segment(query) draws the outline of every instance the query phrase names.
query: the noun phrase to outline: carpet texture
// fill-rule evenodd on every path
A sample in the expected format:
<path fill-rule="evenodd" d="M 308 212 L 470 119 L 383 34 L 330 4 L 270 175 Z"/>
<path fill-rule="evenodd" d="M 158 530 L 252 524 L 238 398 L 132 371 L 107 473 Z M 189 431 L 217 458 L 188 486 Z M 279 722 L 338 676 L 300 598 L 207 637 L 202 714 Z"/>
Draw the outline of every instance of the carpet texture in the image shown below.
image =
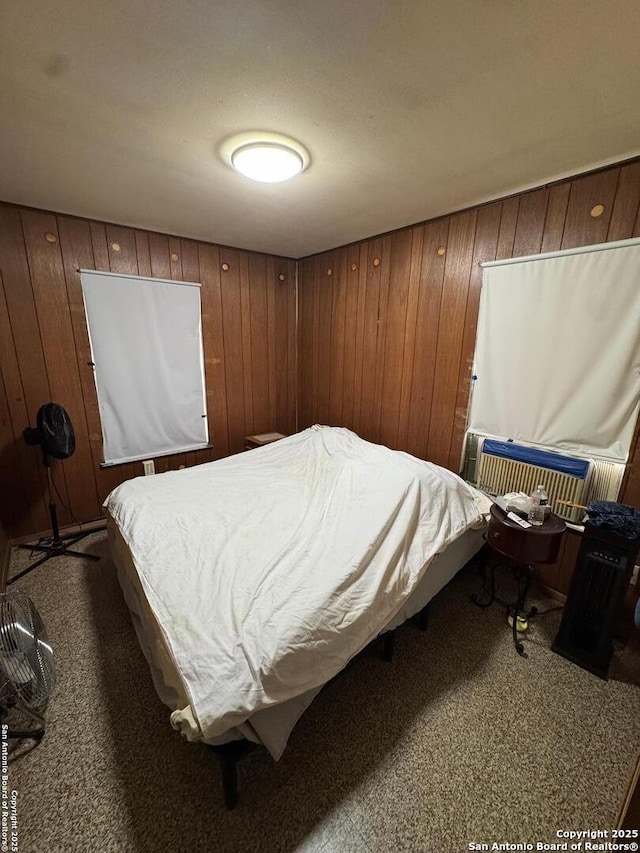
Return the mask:
<path fill-rule="evenodd" d="M 104 533 L 96 533 L 76 546 L 102 557 L 98 563 L 61 557 L 42 566 L 15 584 L 31 596 L 45 621 L 56 658 L 59 684 L 49 706 L 47 735 L 36 749 L 23 742 L 12 747 L 8 786 L 18 792 L 19 849 L 25 853 L 126 853 L 136 851 L 254 851 L 459 853 L 471 843 L 555 841 L 557 829 L 612 829 L 640 748 L 639 656 L 635 646 L 617 652 L 606 683 L 549 651 L 559 624 L 559 610 L 537 617 L 526 637 L 527 659 L 515 654 L 503 610 L 497 605 L 482 611 L 469 602 L 480 578 L 465 570 L 433 601 L 428 632 L 407 624 L 397 631 L 394 661 L 387 665 L 371 647 L 321 693 L 296 727 L 281 762 L 274 763 L 263 749 L 254 750 L 239 766 L 240 802 L 234 813 L 223 810 L 218 766 L 202 746 L 185 743 L 169 726 L 168 711 L 157 698 L 118 585 Z M 11 572 L 16 573 L 30 555 L 14 550 Z"/>

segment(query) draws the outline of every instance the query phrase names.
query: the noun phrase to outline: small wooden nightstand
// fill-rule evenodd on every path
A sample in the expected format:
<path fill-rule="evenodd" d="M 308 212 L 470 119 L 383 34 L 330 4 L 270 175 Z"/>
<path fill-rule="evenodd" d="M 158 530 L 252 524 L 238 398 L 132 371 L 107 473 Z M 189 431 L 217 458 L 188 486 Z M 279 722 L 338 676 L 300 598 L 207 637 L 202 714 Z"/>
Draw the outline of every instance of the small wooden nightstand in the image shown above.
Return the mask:
<path fill-rule="evenodd" d="M 248 450 L 258 448 L 274 442 L 286 437 L 285 435 L 278 432 L 271 432 L 267 433 L 248 436 L 245 437 L 245 449 Z"/>
<path fill-rule="evenodd" d="M 514 646 L 520 655 L 524 654 L 524 648 L 517 635 L 518 618 L 523 611 L 531 579 L 537 565 L 553 563 L 557 558 L 563 535 L 566 529 L 565 522 L 557 516 L 551 513 L 540 526 L 523 527 L 508 518 L 506 513 L 494 503 L 490 511 L 490 519 L 487 542 L 492 549 L 512 565 L 514 575 L 518 584 L 518 596 L 514 604 L 506 602 L 495 595 L 495 562 L 490 562 L 490 584 L 489 597 L 486 602 L 480 602 L 476 596 L 472 596 L 474 603 L 486 608 L 495 601 L 504 606 L 511 615 Z M 527 620 L 536 615 L 537 609 L 533 608 L 524 614 Z"/>

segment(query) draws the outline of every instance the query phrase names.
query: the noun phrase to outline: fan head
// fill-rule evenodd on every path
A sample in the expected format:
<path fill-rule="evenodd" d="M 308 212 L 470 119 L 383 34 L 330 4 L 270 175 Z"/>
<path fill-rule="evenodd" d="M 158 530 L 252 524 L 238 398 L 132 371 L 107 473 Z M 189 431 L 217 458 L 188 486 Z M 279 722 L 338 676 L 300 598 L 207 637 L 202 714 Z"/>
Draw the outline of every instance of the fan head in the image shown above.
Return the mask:
<path fill-rule="evenodd" d="M 23 435 L 25 442 L 30 445 L 40 444 L 45 454 L 57 459 L 65 459 L 72 455 L 75 449 L 75 436 L 72 423 L 68 413 L 62 406 L 56 403 L 50 402 L 40 407 L 37 414 L 37 427 L 24 429 Z"/>
<path fill-rule="evenodd" d="M 42 712 L 55 685 L 55 672 L 52 648 L 49 643 L 45 628 L 37 609 L 29 597 L 22 592 L 0 593 L 0 706 L 8 707 L 15 705 L 37 713 Z"/>

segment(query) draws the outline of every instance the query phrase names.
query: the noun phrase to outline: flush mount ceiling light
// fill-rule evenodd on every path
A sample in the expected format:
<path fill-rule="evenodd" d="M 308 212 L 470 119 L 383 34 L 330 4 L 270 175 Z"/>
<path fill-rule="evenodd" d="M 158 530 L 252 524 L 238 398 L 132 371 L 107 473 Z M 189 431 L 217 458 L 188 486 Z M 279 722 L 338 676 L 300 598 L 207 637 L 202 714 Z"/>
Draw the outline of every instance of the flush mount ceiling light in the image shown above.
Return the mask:
<path fill-rule="evenodd" d="M 297 152 L 288 147 L 267 143 L 256 143 L 239 147 L 232 155 L 232 164 L 236 170 L 247 177 L 258 181 L 270 183 L 288 180 L 301 172 L 303 167 L 303 160 Z"/>
<path fill-rule="evenodd" d="M 224 142 L 220 152 L 224 159 L 239 173 L 253 180 L 266 183 L 272 183 L 286 181 L 303 171 L 309 164 L 309 155 L 305 148 L 298 142 L 282 135 L 268 132 L 238 134 Z"/>

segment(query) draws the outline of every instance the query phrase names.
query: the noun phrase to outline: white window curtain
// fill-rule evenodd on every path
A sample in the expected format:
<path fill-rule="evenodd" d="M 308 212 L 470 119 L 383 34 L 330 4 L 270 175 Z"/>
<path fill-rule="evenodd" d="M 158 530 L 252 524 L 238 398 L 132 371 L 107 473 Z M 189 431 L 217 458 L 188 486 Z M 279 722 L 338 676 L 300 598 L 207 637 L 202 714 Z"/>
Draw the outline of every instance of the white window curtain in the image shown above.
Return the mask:
<path fill-rule="evenodd" d="M 81 270 L 81 279 L 103 435 L 104 465 L 115 464 L 193 450 L 209 446 L 201 323 L 200 285 L 196 284 Z"/>
<path fill-rule="evenodd" d="M 640 240 L 636 239 L 560 252 L 485 264 L 478 322 L 473 385 L 468 427 L 471 431 L 622 462 L 626 462 L 638 413 L 640 397 Z"/>

